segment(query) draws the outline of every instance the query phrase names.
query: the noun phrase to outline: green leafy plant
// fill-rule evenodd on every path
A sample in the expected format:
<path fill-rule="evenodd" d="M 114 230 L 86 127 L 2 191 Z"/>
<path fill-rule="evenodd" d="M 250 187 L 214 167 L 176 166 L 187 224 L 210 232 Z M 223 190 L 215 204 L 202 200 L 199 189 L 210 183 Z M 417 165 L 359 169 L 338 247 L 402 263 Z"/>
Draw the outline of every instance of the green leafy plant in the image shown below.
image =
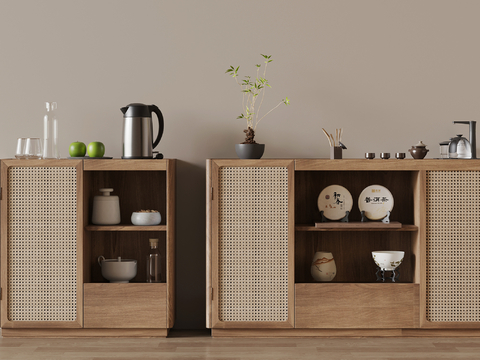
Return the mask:
<path fill-rule="evenodd" d="M 261 54 L 264 59 L 264 65 L 262 77 L 260 76 L 261 64 L 256 64 L 256 76 L 253 80 L 251 76 L 245 76 L 243 80 L 239 82 L 238 75 L 239 67 L 230 66 L 225 73 L 230 74 L 241 88 L 243 95 L 242 104 L 243 112 L 236 119 L 245 119 L 247 123 L 247 129 L 244 130 L 246 137 L 244 144 L 255 144 L 255 132 L 259 122 L 271 112 L 277 108 L 282 104 L 289 105 L 289 100 L 287 97 L 279 102 L 276 106 L 266 113 L 261 117 L 259 116 L 261 107 L 265 96 L 265 90 L 267 87 L 271 88 L 271 87 L 266 78 L 266 72 L 268 64 L 273 61 L 270 56 Z M 259 100 L 258 108 L 257 105 L 257 101 Z"/>

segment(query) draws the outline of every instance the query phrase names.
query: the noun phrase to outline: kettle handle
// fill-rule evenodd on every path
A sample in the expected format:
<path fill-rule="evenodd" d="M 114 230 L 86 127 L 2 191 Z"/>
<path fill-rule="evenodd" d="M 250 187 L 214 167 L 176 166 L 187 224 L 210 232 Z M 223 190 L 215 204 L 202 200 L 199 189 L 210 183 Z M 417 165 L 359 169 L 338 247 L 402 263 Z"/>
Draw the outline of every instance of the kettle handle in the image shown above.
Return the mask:
<path fill-rule="evenodd" d="M 149 106 L 149 112 L 154 112 L 157 116 L 159 126 L 158 127 L 158 133 L 156 139 L 153 143 L 152 148 L 153 149 L 158 145 L 162 137 L 164 130 L 164 121 L 163 116 L 159 108 L 155 105 L 153 105 Z"/>

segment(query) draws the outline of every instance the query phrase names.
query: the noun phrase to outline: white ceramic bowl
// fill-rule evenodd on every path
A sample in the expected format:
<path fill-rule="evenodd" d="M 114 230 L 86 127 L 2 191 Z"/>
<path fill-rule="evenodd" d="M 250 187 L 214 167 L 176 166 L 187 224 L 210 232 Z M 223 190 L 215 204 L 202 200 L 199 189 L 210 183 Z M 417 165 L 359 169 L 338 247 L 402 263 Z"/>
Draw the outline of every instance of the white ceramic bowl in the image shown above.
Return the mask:
<path fill-rule="evenodd" d="M 390 271 L 395 269 L 402 263 L 404 256 L 404 251 L 373 251 L 372 254 L 373 259 L 377 266 L 384 270 Z"/>
<path fill-rule="evenodd" d="M 142 226 L 149 226 L 156 225 L 160 224 L 161 220 L 161 216 L 159 212 L 133 212 L 131 218 L 131 220 L 132 224 Z"/>
<path fill-rule="evenodd" d="M 109 280 L 112 283 L 127 283 L 136 276 L 137 272 L 137 261 L 132 259 L 121 259 L 121 257 L 114 259 L 106 259 L 102 256 L 98 257 L 98 262 L 101 267 L 102 275 L 105 279 Z"/>

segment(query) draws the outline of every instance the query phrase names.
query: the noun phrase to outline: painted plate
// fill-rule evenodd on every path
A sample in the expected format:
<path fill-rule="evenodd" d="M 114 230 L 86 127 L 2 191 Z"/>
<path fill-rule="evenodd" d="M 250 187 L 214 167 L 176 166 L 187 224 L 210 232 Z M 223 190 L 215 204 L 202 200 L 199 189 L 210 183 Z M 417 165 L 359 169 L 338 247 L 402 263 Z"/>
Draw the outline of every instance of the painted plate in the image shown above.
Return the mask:
<path fill-rule="evenodd" d="M 380 185 L 370 185 L 363 190 L 360 195 L 358 199 L 358 206 L 360 211 L 365 211 L 365 215 L 368 219 L 373 220 L 380 220 L 387 216 L 388 212 L 392 211 L 394 204 L 394 200 L 393 196 L 389 190 L 385 187 Z"/>
<path fill-rule="evenodd" d="M 338 185 L 330 185 L 323 189 L 320 194 L 317 202 L 319 211 L 323 211 L 323 215 L 330 220 L 339 220 L 346 216 L 346 211 L 351 211 L 353 204 L 353 199 L 349 191 L 345 187 Z"/>

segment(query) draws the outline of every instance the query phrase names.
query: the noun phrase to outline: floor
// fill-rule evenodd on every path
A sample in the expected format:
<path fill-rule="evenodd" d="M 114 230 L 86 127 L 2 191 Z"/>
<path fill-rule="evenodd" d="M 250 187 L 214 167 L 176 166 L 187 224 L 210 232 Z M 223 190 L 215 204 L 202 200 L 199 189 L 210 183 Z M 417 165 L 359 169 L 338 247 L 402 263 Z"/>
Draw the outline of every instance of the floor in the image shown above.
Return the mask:
<path fill-rule="evenodd" d="M 0 359 L 16 360 L 57 359 L 67 360 L 72 359 L 78 360 L 117 359 L 227 359 L 231 360 L 238 359 L 316 359 L 369 359 L 480 359 L 480 338 L 342 338 L 249 339 L 211 338 L 208 331 L 185 331 L 173 330 L 167 339 L 151 338 L 117 338 L 39 339 L 0 338 Z"/>

